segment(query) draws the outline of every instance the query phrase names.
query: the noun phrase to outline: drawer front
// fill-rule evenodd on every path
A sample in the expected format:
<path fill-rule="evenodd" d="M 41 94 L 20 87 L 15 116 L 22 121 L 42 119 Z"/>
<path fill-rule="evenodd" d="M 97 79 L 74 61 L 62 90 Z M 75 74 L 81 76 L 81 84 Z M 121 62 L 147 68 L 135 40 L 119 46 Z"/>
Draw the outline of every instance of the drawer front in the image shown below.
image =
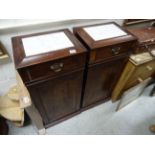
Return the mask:
<path fill-rule="evenodd" d="M 155 72 L 155 61 L 151 61 L 151 62 L 138 66 L 134 73 L 135 74 L 131 77 L 126 86 L 125 89 L 127 89 L 133 86 L 134 86 L 139 83 L 139 80 L 142 80 L 140 79 L 144 80 L 148 78 L 154 74 Z"/>
<path fill-rule="evenodd" d="M 94 63 L 102 61 L 106 59 L 112 58 L 119 55 L 124 54 L 129 54 L 129 52 L 132 52 L 133 44 L 134 43 L 128 42 L 130 43 L 125 43 L 109 47 L 106 47 L 94 50 L 95 51 L 91 51 L 90 55 L 90 59 L 89 63 Z"/>
<path fill-rule="evenodd" d="M 28 68 L 28 72 L 30 79 L 30 81 L 42 79 L 42 78 L 50 76 L 55 76 L 63 74 L 77 69 L 83 68 L 85 65 L 85 61 L 86 57 L 85 54 L 81 54 L 83 55 L 78 55 L 70 57 L 63 59 L 58 60 L 50 62 L 43 63 L 38 65 L 34 65 L 34 66 Z"/>

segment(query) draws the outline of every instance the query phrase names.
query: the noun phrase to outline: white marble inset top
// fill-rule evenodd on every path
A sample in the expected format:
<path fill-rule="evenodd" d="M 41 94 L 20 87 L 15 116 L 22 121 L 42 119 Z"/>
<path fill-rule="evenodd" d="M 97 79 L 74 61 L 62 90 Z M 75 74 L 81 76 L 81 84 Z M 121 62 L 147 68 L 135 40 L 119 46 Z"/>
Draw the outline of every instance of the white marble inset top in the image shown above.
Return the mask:
<path fill-rule="evenodd" d="M 123 36 L 128 34 L 122 30 L 117 26 L 113 24 L 106 24 L 108 25 L 103 25 L 88 27 L 84 28 L 85 31 L 96 41 L 107 39 L 114 38 L 114 37 L 118 37 Z"/>
<path fill-rule="evenodd" d="M 23 38 L 22 40 L 25 52 L 26 57 L 27 56 L 30 56 L 43 53 L 50 52 L 57 50 L 60 50 L 65 48 L 74 47 L 74 45 L 66 35 L 64 32 L 57 32 L 49 34 L 48 34 L 36 36 L 29 37 L 27 38 Z"/>

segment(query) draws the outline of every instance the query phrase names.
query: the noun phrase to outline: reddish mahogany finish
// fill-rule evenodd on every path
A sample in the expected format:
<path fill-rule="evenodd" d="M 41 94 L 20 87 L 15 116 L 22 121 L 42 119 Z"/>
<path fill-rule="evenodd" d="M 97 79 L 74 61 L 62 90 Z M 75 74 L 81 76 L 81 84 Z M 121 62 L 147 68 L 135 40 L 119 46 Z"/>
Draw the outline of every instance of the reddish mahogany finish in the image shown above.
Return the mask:
<path fill-rule="evenodd" d="M 128 27 L 128 31 L 133 34 L 133 35 L 137 37 L 138 40 L 137 45 L 136 53 L 150 52 L 151 50 L 155 48 L 155 28 L 153 27 L 151 28 L 135 28 L 129 29 Z"/>
<path fill-rule="evenodd" d="M 57 31 L 34 34 L 23 36 L 19 36 L 12 38 L 12 42 L 13 46 L 14 54 L 15 65 L 17 70 L 21 76 L 24 82 L 30 93 L 33 102 L 39 111 L 44 121 L 45 127 L 48 127 L 67 118 L 72 115 L 78 113 L 80 110 L 80 105 L 82 88 L 84 69 L 86 62 L 86 50 L 83 46 L 68 29 Z M 72 42 L 74 45 L 74 47 L 60 50 L 56 51 L 50 51 L 47 53 L 26 57 L 22 42 L 22 38 L 33 36 L 42 35 L 56 32 L 64 32 Z M 70 51 L 71 49 L 77 51 L 71 55 Z"/>
<path fill-rule="evenodd" d="M 86 27 L 102 25 L 106 25 L 105 24 L 101 24 L 93 25 L 78 27 L 74 28 L 74 32 L 75 34 L 78 38 L 87 48 L 88 49 L 87 64 L 85 76 L 85 85 L 83 95 L 83 102 L 82 107 L 85 108 L 101 102 L 105 101 L 111 97 L 111 93 L 120 75 L 120 74 L 124 67 L 127 61 L 129 54 L 133 52 L 136 44 L 136 37 L 135 37 L 130 33 L 118 25 L 114 23 L 105 23 L 108 24 L 113 24 L 115 25 L 127 33 L 127 35 L 122 36 L 103 40 L 95 41 L 90 37 L 84 29 Z"/>

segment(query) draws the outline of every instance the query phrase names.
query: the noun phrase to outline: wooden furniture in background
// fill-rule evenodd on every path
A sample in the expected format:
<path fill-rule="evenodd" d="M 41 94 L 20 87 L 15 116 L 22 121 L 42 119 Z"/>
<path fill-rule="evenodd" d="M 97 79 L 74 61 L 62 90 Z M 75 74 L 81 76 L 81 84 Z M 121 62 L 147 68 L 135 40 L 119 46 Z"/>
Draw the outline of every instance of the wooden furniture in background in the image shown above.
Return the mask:
<path fill-rule="evenodd" d="M 133 25 L 144 23 L 150 23 L 150 24 L 154 21 L 155 21 L 154 19 L 125 19 L 124 24 L 124 26 L 128 26 Z"/>
<path fill-rule="evenodd" d="M 123 91 L 124 91 L 129 88 L 138 84 L 138 78 L 142 78 L 144 80 L 149 77 L 151 76 L 155 77 L 155 62 L 154 58 L 150 56 L 151 57 L 150 61 L 148 56 L 145 55 L 152 52 L 151 51 L 155 50 L 155 28 L 129 28 L 127 30 L 136 37 L 138 41 L 137 44 L 135 53 L 139 53 L 141 57 L 142 55 L 143 57 L 142 62 L 141 64 L 137 63 L 139 62 L 135 63 L 131 60 L 129 61 L 124 70 L 113 92 L 112 99 L 114 101 L 115 101 L 119 98 Z M 147 59 L 146 60 L 146 61 L 143 60 Z M 138 56 L 139 58 L 139 55 Z"/>
<path fill-rule="evenodd" d="M 130 28 L 126 29 L 135 36 L 136 36 L 138 40 L 137 45 L 136 53 L 151 52 L 151 50 L 155 49 L 155 28 L 151 27 L 153 28 L 149 27 L 151 28 L 137 28 L 139 29 L 135 28 L 129 29 Z"/>
<path fill-rule="evenodd" d="M 83 78 L 86 56 L 86 50 L 82 45 L 76 38 L 69 30 L 65 29 L 66 30 L 62 30 L 51 32 L 32 34 L 24 36 L 20 36 L 12 38 L 13 49 L 14 53 L 15 66 L 23 81 L 29 91 L 32 101 L 38 110 L 42 117 L 45 127 L 49 127 L 50 126 L 74 115 L 80 111 L 81 103 L 81 97 Z"/>
<path fill-rule="evenodd" d="M 112 96 L 112 101 L 114 102 L 118 100 L 121 96 L 123 92 L 132 87 L 136 85 L 143 80 L 144 80 L 150 77 L 154 74 L 155 70 L 155 60 L 150 54 L 150 61 L 148 57 L 149 56 L 144 56 L 143 59 L 141 59 L 142 62 L 140 64 L 140 59 L 139 60 L 138 56 L 133 58 L 132 55 L 126 66 L 113 91 Z M 141 56 L 142 54 L 137 54 Z M 132 59 L 136 58 L 135 59 L 135 60 Z M 147 61 L 145 60 L 146 58 L 147 60 Z M 145 53 L 148 54 L 150 53 Z M 143 57 L 139 57 L 141 58 Z"/>
<path fill-rule="evenodd" d="M 4 60 L 5 59 L 9 58 L 9 57 L 5 48 L 1 42 L 0 43 L 0 61 Z"/>
<path fill-rule="evenodd" d="M 74 28 L 74 32 L 75 34 L 82 43 L 86 46 L 88 50 L 87 57 L 87 64 L 85 74 L 84 89 L 83 96 L 83 100 L 82 107 L 85 108 L 90 107 L 107 100 L 111 97 L 111 93 L 124 67 L 128 59 L 129 54 L 133 52 L 133 49 L 135 45 L 136 39 L 135 37 L 119 26 L 117 24 L 113 23 L 108 23 L 106 24 L 91 25 L 87 26 L 79 27 Z"/>

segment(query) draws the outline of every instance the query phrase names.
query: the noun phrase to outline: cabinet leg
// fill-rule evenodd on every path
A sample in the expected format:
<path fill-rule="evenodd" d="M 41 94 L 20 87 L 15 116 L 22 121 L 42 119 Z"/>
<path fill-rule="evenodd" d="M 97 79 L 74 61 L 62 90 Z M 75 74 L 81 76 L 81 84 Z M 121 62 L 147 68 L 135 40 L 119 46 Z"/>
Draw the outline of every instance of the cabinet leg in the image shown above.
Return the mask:
<path fill-rule="evenodd" d="M 38 131 L 38 134 L 42 135 L 46 133 L 45 127 L 44 127 L 42 119 L 39 112 L 38 111 L 34 105 L 33 103 L 30 107 L 25 108 L 26 111 L 32 121 L 33 125 L 34 124 Z"/>

